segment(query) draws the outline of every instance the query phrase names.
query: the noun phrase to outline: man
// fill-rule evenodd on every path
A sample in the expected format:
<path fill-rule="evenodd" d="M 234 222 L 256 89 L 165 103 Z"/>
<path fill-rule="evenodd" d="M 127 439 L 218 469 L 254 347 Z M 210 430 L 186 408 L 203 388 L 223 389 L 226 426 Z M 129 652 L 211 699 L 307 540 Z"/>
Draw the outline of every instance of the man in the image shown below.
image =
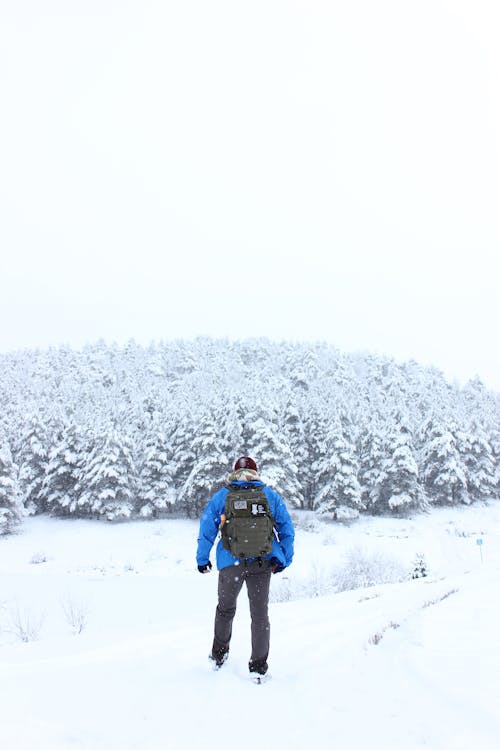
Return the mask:
<path fill-rule="evenodd" d="M 256 463 L 251 457 L 243 456 L 238 459 L 224 486 L 210 500 L 201 518 L 197 554 L 198 570 L 203 574 L 211 571 L 210 552 L 220 529 L 222 534 L 216 549 L 216 561 L 219 572 L 218 591 L 218 604 L 216 610 L 212 650 L 210 657 L 216 669 L 221 668 L 228 655 L 237 598 L 245 581 L 249 598 L 251 620 L 251 656 L 248 668 L 258 682 L 268 671 L 267 663 L 270 641 L 270 626 L 268 614 L 268 604 L 271 573 L 279 573 L 291 564 L 293 556 L 294 530 L 290 516 L 283 500 L 278 493 L 266 485 L 260 480 Z M 244 557 L 236 557 L 231 550 L 226 530 L 226 501 L 230 492 L 232 497 L 239 491 L 246 492 L 245 498 L 255 493 L 255 497 L 264 499 L 264 503 L 252 502 L 252 507 L 261 509 L 267 502 L 274 527 L 274 533 L 269 543 L 270 551 L 263 555 Z"/>

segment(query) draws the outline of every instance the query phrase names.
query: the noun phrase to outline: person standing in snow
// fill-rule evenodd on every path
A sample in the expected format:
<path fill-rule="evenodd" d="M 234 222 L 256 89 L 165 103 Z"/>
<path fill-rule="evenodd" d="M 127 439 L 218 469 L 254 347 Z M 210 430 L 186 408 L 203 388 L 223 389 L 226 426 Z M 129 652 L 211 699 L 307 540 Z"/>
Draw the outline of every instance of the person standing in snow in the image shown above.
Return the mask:
<path fill-rule="evenodd" d="M 285 503 L 279 494 L 261 481 L 255 461 L 246 455 L 237 460 L 223 487 L 211 498 L 201 517 L 196 560 L 199 572 L 205 574 L 211 571 L 210 553 L 219 531 L 221 536 L 216 549 L 216 562 L 219 573 L 218 588 L 218 603 L 216 609 L 212 650 L 209 657 L 216 669 L 223 665 L 228 656 L 237 599 L 242 587 L 246 583 L 249 599 L 251 619 L 251 656 L 248 669 L 258 680 L 268 672 L 267 662 L 270 643 L 270 626 L 268 614 L 269 591 L 271 574 L 281 572 L 292 563 L 294 548 L 294 527 Z M 267 502 L 274 528 L 269 545 L 271 551 L 262 556 L 245 558 L 235 556 L 228 546 L 224 530 L 227 509 L 226 502 L 230 492 L 232 496 L 239 491 L 246 492 L 246 498 L 254 491 L 257 497 L 264 497 Z M 252 507 L 262 508 L 258 503 L 251 503 Z"/>

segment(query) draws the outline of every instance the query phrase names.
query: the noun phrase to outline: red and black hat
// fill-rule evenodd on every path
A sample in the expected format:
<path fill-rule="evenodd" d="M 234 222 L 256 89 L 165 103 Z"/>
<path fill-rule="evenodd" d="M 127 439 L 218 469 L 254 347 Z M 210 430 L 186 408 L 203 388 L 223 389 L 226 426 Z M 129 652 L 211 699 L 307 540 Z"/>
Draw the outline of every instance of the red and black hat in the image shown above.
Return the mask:
<path fill-rule="evenodd" d="M 238 471 L 240 469 L 249 469 L 257 472 L 257 466 L 254 460 L 247 456 L 241 456 L 236 462 L 234 466 L 234 471 Z"/>

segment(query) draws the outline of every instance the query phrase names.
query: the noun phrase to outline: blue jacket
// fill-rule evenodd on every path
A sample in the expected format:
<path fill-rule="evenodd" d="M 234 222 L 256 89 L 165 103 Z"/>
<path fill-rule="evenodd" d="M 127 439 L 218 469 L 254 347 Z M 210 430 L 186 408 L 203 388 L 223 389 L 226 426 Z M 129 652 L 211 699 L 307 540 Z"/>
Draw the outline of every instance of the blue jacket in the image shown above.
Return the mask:
<path fill-rule="evenodd" d="M 243 487 L 261 487 L 268 500 L 279 540 L 275 538 L 272 550 L 264 559 L 277 558 L 284 567 L 289 566 L 292 562 L 294 547 L 294 528 L 289 513 L 283 500 L 278 493 L 259 480 L 249 481 L 236 481 L 231 484 Z M 224 487 L 214 494 L 201 517 L 197 553 L 197 565 L 206 565 L 209 561 L 211 550 L 218 533 L 221 521 L 221 516 L 224 512 L 228 487 Z M 216 549 L 216 564 L 218 570 L 239 563 L 238 558 L 234 557 L 230 551 L 224 548 L 220 539 Z"/>

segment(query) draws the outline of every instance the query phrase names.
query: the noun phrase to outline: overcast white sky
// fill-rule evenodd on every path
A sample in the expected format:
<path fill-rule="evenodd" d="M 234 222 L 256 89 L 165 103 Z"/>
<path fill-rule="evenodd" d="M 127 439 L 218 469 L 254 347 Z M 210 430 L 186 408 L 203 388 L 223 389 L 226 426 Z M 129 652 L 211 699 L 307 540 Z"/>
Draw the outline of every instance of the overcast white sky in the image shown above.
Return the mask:
<path fill-rule="evenodd" d="M 498 262 L 500 237 L 500 8 L 497 0 L 175 0 L 0 0 L 0 351 L 68 343 L 75 347 L 100 338 L 120 343 L 134 337 L 138 342 L 201 335 L 330 341 L 344 351 L 367 350 L 435 365 L 461 381 L 478 373 L 487 386 L 500 390 Z"/>

